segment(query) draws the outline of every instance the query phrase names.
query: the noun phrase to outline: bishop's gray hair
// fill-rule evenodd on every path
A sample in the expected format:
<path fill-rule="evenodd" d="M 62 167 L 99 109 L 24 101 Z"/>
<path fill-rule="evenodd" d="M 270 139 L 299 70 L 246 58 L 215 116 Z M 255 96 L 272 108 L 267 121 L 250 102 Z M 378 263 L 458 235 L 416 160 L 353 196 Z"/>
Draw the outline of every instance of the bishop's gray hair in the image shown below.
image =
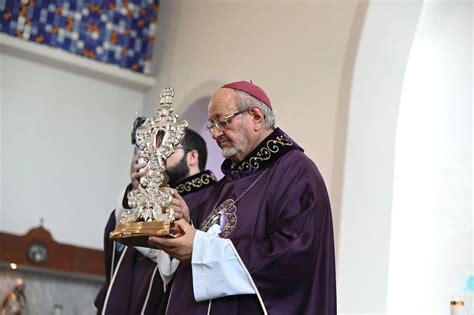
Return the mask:
<path fill-rule="evenodd" d="M 233 90 L 236 92 L 236 96 L 235 100 L 238 111 L 242 111 L 247 110 L 253 106 L 257 106 L 257 107 L 261 108 L 264 113 L 265 128 L 270 129 L 275 129 L 275 116 L 271 108 L 270 108 L 265 104 L 259 100 L 247 93 L 243 91 L 237 90 Z"/>

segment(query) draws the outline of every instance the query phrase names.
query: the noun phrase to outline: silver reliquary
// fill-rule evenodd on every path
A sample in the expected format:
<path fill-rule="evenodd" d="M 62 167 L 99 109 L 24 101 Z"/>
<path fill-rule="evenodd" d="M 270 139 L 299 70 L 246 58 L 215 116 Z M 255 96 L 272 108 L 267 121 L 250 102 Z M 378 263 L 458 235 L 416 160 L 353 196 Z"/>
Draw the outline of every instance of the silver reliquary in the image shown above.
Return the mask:
<path fill-rule="evenodd" d="M 172 103 L 174 95 L 174 90 L 167 86 L 160 95 L 160 104 L 155 116 L 147 119 L 137 130 L 136 137 L 137 144 L 142 152 L 140 158 L 148 164 L 144 168 L 147 174 L 142 177 L 138 189 L 132 190 L 128 196 L 130 209 L 124 211 L 114 231 L 110 232 L 110 238 L 125 245 L 150 247 L 147 242 L 149 236 L 161 236 L 174 237 L 180 234 L 175 230 L 174 219 L 174 210 L 170 206 L 172 199 L 172 189 L 167 186 L 165 178 L 166 160 L 173 152 L 184 136 L 188 124 L 186 120 L 179 120 L 179 116 L 173 113 Z"/>

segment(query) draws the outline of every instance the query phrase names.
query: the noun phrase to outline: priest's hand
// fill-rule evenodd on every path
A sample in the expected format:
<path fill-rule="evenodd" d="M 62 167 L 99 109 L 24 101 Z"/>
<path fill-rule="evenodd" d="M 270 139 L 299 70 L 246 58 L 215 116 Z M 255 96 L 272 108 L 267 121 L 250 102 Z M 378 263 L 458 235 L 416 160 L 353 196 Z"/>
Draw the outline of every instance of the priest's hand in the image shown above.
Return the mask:
<path fill-rule="evenodd" d="M 172 257 L 176 258 L 181 261 L 185 261 L 190 260 L 192 256 L 193 246 L 194 239 L 196 231 L 191 225 L 184 220 L 180 219 L 180 220 L 175 221 L 176 227 L 183 235 L 179 237 L 175 238 L 153 237 L 149 237 L 148 242 L 151 246 L 155 247 L 164 251 Z"/>
<path fill-rule="evenodd" d="M 139 171 L 147 165 L 147 163 L 146 162 L 138 163 L 141 153 L 141 151 L 137 152 L 132 158 L 130 169 L 130 176 L 132 185 L 132 189 L 134 190 L 138 188 L 140 184 L 140 178 L 144 176 L 147 172 L 143 170 Z"/>
<path fill-rule="evenodd" d="M 173 188 L 173 198 L 170 205 L 174 210 L 174 215 L 176 220 L 183 219 L 187 221 L 185 222 L 190 222 L 189 208 L 188 208 L 187 204 L 177 191 Z"/>

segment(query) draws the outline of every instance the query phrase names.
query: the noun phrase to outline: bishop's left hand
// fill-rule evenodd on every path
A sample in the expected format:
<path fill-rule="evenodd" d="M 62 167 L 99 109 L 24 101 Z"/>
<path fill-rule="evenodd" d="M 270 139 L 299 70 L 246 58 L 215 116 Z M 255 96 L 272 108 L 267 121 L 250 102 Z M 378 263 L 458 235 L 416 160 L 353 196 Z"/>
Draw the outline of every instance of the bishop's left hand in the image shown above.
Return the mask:
<path fill-rule="evenodd" d="M 173 196 L 172 201 L 170 205 L 174 210 L 175 219 L 177 220 L 179 219 L 183 219 L 187 221 L 185 222 L 190 222 L 189 208 L 188 208 L 187 204 L 178 192 L 174 189 L 173 190 Z"/>
<path fill-rule="evenodd" d="M 181 219 L 176 221 L 175 220 L 176 227 L 183 235 L 179 237 L 175 238 L 153 237 L 148 237 L 148 243 L 152 246 L 156 248 L 160 249 L 164 251 L 172 257 L 176 258 L 181 261 L 185 261 L 190 260 L 192 256 L 193 246 L 194 239 L 196 231 L 186 220 Z"/>

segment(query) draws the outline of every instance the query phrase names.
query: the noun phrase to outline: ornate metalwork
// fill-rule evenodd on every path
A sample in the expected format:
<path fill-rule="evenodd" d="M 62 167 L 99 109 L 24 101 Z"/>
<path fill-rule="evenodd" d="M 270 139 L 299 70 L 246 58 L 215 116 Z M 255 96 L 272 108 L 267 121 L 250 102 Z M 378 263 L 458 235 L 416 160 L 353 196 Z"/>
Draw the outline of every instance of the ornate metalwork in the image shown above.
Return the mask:
<path fill-rule="evenodd" d="M 130 209 L 123 212 L 120 222 L 109 237 L 127 245 L 137 245 L 137 241 L 126 239 L 135 236 L 142 238 L 138 241 L 144 247 L 143 240 L 149 235 L 173 235 L 171 230 L 174 220 L 174 213 L 173 208 L 169 206 L 172 200 L 172 189 L 165 186 L 166 159 L 174 152 L 174 148 L 178 145 L 184 136 L 185 129 L 188 125 L 187 120 L 179 120 L 179 115 L 175 114 L 172 105 L 175 90 L 167 86 L 160 94 L 160 105 L 154 117 L 148 118 L 142 126 L 137 129 L 136 140 L 141 152 L 141 159 L 148 164 L 143 169 L 148 173 L 141 178 L 139 188 L 131 191 L 128 196 Z"/>

